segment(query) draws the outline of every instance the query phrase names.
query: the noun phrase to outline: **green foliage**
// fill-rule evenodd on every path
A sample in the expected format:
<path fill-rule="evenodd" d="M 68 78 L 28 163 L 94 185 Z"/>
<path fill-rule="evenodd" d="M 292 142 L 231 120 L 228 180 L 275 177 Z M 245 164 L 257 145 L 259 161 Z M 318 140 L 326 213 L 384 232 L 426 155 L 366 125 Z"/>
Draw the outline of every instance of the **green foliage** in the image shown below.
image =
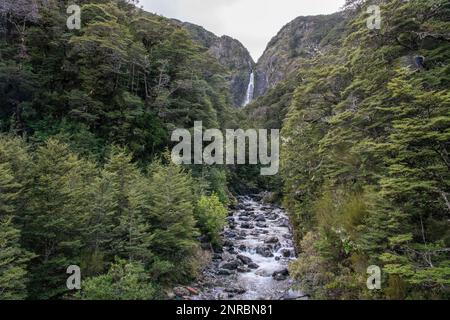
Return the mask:
<path fill-rule="evenodd" d="M 175 165 L 171 163 L 164 165 L 159 161 L 154 161 L 150 167 L 147 180 L 149 185 L 149 202 L 150 210 L 147 218 L 150 223 L 153 236 L 151 243 L 150 248 L 158 257 L 158 266 L 164 265 L 164 273 L 157 269 L 152 270 L 158 274 L 165 273 L 158 278 L 162 281 L 185 281 L 192 273 L 192 262 L 190 258 L 194 255 L 198 246 L 196 238 L 199 234 L 196 228 L 196 221 L 194 217 L 194 211 L 195 197 L 193 193 L 193 181 L 191 175 L 180 166 Z"/>
<path fill-rule="evenodd" d="M 83 283 L 82 291 L 78 295 L 79 298 L 83 300 L 150 300 L 155 298 L 155 288 L 151 283 L 149 277 L 142 264 L 135 262 L 130 262 L 118 259 L 111 267 L 107 274 L 87 279 Z"/>
<path fill-rule="evenodd" d="M 118 286 L 137 285 L 122 295 L 126 299 L 155 297 L 152 289 L 136 284 L 144 279 L 143 273 L 150 274 L 155 285 L 167 285 L 192 279 L 200 266 L 197 223 L 194 217 L 194 208 L 201 195 L 216 192 L 224 204 L 229 202 L 225 168 L 211 169 L 202 179 L 208 187 L 195 189 L 191 171 L 154 161 L 170 144 L 170 132 L 175 128 L 192 126 L 194 121 L 200 120 L 208 127 L 221 127 L 234 122 L 235 112 L 231 110 L 227 73 L 218 61 L 197 45 L 187 31 L 171 20 L 139 10 L 133 1 L 82 0 L 82 29 L 66 30 L 66 1 L 38 1 L 31 16 L 27 12 L 30 1 L 7 1 L 13 10 L 1 13 L 0 46 L 0 131 L 23 136 L 24 141 L 0 134 L 0 217 L 2 233 L 0 237 L 0 298 L 54 299 L 66 296 L 66 267 L 74 264 L 81 265 L 83 276 L 92 278 L 90 297 L 112 297 L 114 292 L 96 292 L 94 286 L 105 287 L 116 275 L 103 275 L 117 257 L 128 262 L 115 265 L 113 273 L 122 273 L 124 278 Z"/>
<path fill-rule="evenodd" d="M 300 79 L 283 129 L 282 164 L 286 205 L 296 226 L 298 242 L 312 230 L 318 234 L 312 242 L 317 251 L 313 254 L 326 264 L 323 270 L 333 270 L 333 276 L 322 270 L 324 290 L 308 288 L 320 297 L 346 298 L 370 296 L 361 281 L 361 287 L 355 287 L 355 281 L 372 263 L 384 268 L 383 290 L 376 294 L 382 298 L 448 298 L 448 217 L 449 163 L 448 159 L 450 110 L 449 105 L 447 66 L 450 56 L 440 54 L 448 48 L 448 39 L 442 36 L 440 27 L 449 19 L 446 2 L 382 0 L 383 25 L 381 30 L 369 30 L 366 25 L 365 1 L 359 1 L 359 6 L 350 3 L 352 19 L 346 28 L 351 31 L 340 44 L 323 55 L 313 58 L 299 71 Z M 425 70 L 417 68 L 413 61 L 416 55 L 424 55 L 428 63 Z M 317 271 L 299 266 L 299 279 Z"/>
<path fill-rule="evenodd" d="M 13 130 L 31 135 L 35 134 L 41 142 L 54 135 L 62 136 L 78 151 L 98 157 L 105 156 L 105 145 L 114 144 L 126 147 L 133 155 L 134 159 L 147 163 L 168 145 L 169 131 L 176 127 L 190 127 L 195 120 L 201 120 L 210 127 L 218 127 L 230 118 L 230 99 L 227 87 L 226 73 L 216 60 L 196 45 L 187 31 L 166 18 L 146 13 L 121 0 L 109 1 L 88 0 L 82 2 L 83 22 L 82 29 L 71 32 L 66 29 L 65 2 L 36 2 L 37 15 L 33 19 L 23 18 L 21 9 L 13 12 L 7 17 L 15 22 L 20 21 L 20 30 L 9 24 L 3 29 L 0 44 L 0 129 L 4 131 Z"/>
<path fill-rule="evenodd" d="M 15 149 L 19 151 L 22 146 L 19 140 L 8 141 L 1 137 L 0 142 L 0 300 L 19 299 L 23 299 L 27 297 L 26 285 L 28 280 L 27 266 L 33 255 L 22 248 L 20 241 L 21 231 L 16 225 L 19 213 L 19 203 L 17 202 L 20 196 L 22 186 L 20 182 L 20 177 L 15 175 L 13 169 L 15 166 L 9 162 L 9 153 Z M 17 157 L 24 155 L 18 152 Z"/>
<path fill-rule="evenodd" d="M 221 238 L 220 234 L 226 224 L 226 219 L 228 215 L 228 211 L 226 207 L 221 203 L 219 198 L 215 193 L 210 196 L 202 196 L 199 200 L 196 207 L 195 211 L 195 215 L 197 219 L 200 230 L 210 238 L 212 245 L 217 246 L 221 245 Z"/>

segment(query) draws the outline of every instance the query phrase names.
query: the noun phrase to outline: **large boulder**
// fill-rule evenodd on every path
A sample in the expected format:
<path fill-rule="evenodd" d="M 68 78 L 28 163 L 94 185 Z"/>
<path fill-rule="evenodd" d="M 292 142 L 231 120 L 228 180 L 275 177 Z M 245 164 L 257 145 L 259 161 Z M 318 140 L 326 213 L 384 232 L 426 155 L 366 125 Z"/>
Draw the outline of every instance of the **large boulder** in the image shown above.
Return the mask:
<path fill-rule="evenodd" d="M 283 256 L 283 257 L 287 258 L 291 257 L 292 253 L 291 250 L 287 249 L 283 249 L 282 248 L 281 253 Z"/>
<path fill-rule="evenodd" d="M 261 228 L 268 228 L 268 225 L 262 222 L 257 222 L 256 225 L 256 227 Z"/>
<path fill-rule="evenodd" d="M 237 257 L 243 264 L 248 265 L 252 263 L 253 262 L 252 259 L 246 256 L 242 255 L 237 255 Z"/>
<path fill-rule="evenodd" d="M 258 215 L 255 219 L 255 221 L 260 222 L 266 222 L 266 219 L 264 215 L 262 214 Z"/>
<path fill-rule="evenodd" d="M 266 238 L 264 242 L 267 244 L 275 244 L 279 243 L 279 241 L 278 237 L 274 236 L 272 236 L 267 238 Z"/>
<path fill-rule="evenodd" d="M 225 269 L 219 269 L 217 273 L 219 275 L 229 276 L 233 274 L 233 271 Z"/>
<path fill-rule="evenodd" d="M 248 222 L 244 222 L 241 224 L 241 228 L 246 229 L 254 229 L 254 227 L 252 223 Z"/>
<path fill-rule="evenodd" d="M 259 265 L 253 262 L 249 264 L 248 263 L 248 268 L 253 269 L 258 269 L 259 267 Z"/>
<path fill-rule="evenodd" d="M 240 260 L 236 259 L 237 260 L 232 260 L 221 263 L 219 267 L 220 269 L 231 270 L 236 270 L 240 265 L 241 267 L 242 263 Z"/>
<path fill-rule="evenodd" d="M 282 269 L 284 270 L 277 271 L 272 274 L 273 279 L 277 281 L 282 281 L 286 280 L 289 276 L 289 272 L 288 269 Z"/>
<path fill-rule="evenodd" d="M 266 246 L 259 246 L 256 248 L 256 252 L 260 255 L 264 257 L 273 257 L 272 249 L 270 247 Z"/>

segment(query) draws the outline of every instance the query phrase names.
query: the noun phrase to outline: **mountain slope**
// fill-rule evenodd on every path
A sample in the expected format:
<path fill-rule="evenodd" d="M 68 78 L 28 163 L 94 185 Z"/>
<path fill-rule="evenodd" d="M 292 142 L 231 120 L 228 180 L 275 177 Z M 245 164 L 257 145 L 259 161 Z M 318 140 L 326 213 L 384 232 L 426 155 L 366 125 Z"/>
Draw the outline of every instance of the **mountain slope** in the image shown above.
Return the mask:
<path fill-rule="evenodd" d="M 175 21 L 189 31 L 193 39 L 203 47 L 207 49 L 207 52 L 219 61 L 229 71 L 228 80 L 233 101 L 235 106 L 241 106 L 244 101 L 247 88 L 250 78 L 250 74 L 254 67 L 255 63 L 247 49 L 243 45 L 241 42 L 228 36 L 217 37 L 216 35 L 200 26 L 191 23 Z"/>
<path fill-rule="evenodd" d="M 278 83 L 286 78 L 298 69 L 300 59 L 309 57 L 326 52 L 329 47 L 338 41 L 343 31 L 342 29 L 345 24 L 346 18 L 344 13 L 337 13 L 330 15 L 326 15 L 299 17 L 292 21 L 282 28 L 278 34 L 271 40 L 261 58 L 258 60 L 256 68 L 256 76 L 255 97 L 261 96 Z"/>

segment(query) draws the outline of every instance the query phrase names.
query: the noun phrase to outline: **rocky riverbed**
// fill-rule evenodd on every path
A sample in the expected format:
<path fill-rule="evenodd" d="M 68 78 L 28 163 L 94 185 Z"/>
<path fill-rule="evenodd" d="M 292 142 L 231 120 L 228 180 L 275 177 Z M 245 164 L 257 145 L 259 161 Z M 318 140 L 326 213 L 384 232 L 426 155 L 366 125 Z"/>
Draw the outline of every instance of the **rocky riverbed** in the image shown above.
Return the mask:
<path fill-rule="evenodd" d="M 276 206 L 263 204 L 258 197 L 239 197 L 239 202 L 232 216 L 228 218 L 228 227 L 223 231 L 224 244 L 223 249 L 214 254 L 212 263 L 204 271 L 203 279 L 198 283 L 199 292 L 194 299 L 201 300 L 256 300 L 303 299 L 303 294 L 292 289 L 294 282 L 290 279 L 287 267 L 290 261 L 295 258 L 295 252 L 289 220 L 284 210 Z"/>

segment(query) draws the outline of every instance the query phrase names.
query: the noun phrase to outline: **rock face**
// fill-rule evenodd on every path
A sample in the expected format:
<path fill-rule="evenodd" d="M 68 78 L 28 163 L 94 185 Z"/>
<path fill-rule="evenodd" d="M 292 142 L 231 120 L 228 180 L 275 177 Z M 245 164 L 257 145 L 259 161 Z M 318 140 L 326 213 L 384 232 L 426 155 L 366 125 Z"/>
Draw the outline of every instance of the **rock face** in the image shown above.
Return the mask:
<path fill-rule="evenodd" d="M 250 78 L 251 71 L 255 69 L 255 63 L 247 49 L 239 41 L 228 36 L 217 37 L 216 35 L 200 26 L 186 22 L 174 21 L 188 30 L 194 40 L 203 47 L 225 67 L 229 72 L 229 78 L 228 78 L 231 95 L 235 106 L 240 107 L 244 102 L 247 89 Z"/>
<path fill-rule="evenodd" d="M 252 70 L 255 74 L 255 81 L 254 98 L 262 96 L 269 90 L 293 74 L 298 68 L 300 59 L 310 57 L 324 52 L 340 40 L 346 20 L 345 13 L 337 13 L 330 15 L 299 17 L 283 27 L 267 46 L 265 51 L 256 64 L 250 54 L 241 42 L 228 36 L 219 37 L 200 26 L 191 23 L 174 20 L 172 21 L 185 29 L 191 34 L 192 39 L 217 59 L 222 66 L 228 71 L 228 79 L 231 97 L 235 106 L 239 107 L 243 105 Z"/>
<path fill-rule="evenodd" d="M 256 66 L 256 73 L 255 98 L 263 95 L 277 84 L 290 76 L 293 72 L 297 70 L 299 59 L 310 57 L 323 52 L 336 41 L 339 41 L 339 34 L 342 34 L 342 30 L 345 23 L 345 17 L 343 13 L 336 13 L 331 15 L 310 16 L 306 17 L 299 17 L 295 19 L 282 28 L 278 34 L 271 40 Z"/>

